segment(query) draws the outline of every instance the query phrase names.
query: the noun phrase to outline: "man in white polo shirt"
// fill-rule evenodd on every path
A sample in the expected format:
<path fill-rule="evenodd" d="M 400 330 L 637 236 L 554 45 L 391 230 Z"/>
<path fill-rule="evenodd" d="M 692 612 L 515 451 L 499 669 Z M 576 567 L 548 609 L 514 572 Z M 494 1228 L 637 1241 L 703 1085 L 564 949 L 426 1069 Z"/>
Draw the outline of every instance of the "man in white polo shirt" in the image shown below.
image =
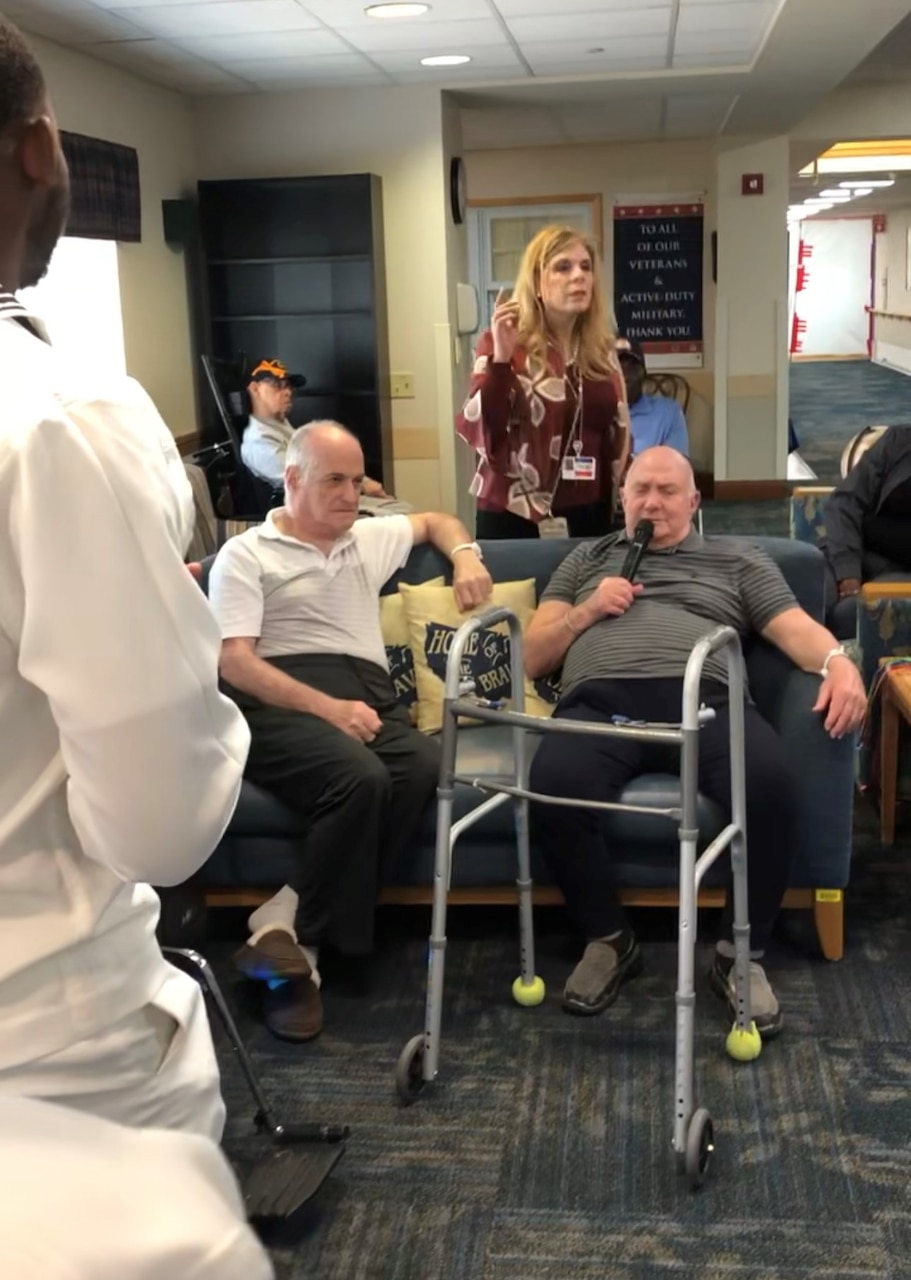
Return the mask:
<path fill-rule="evenodd" d="M 453 561 L 453 590 L 461 609 L 476 606 L 488 598 L 492 584 L 477 547 L 458 518 L 432 513 L 356 522 L 365 459 L 357 439 L 338 423 L 316 422 L 296 430 L 288 447 L 284 507 L 270 512 L 264 524 L 228 541 L 219 553 L 210 577 L 210 599 L 223 631 L 221 671 L 245 713 L 253 735 L 246 776 L 309 818 L 307 847 L 293 882 L 250 917 L 251 938 L 236 959 L 247 976 L 271 980 L 266 996 L 266 1022 L 275 1035 L 292 1040 L 312 1039 L 322 1027 L 317 950 L 325 941 L 345 955 L 365 955 L 372 949 L 375 905 L 382 858 L 411 839 L 437 782 L 438 750 L 435 743 L 413 729 L 391 686 L 379 618 L 379 595 L 384 582 L 405 564 L 413 545 L 429 540 Z"/>

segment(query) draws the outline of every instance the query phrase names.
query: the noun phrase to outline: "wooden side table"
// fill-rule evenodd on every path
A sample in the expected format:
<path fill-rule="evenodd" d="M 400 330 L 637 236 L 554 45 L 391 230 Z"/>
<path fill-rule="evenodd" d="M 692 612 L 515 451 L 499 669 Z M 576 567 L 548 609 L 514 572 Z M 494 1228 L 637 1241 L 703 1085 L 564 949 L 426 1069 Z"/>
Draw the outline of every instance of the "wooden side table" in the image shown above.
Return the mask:
<path fill-rule="evenodd" d="M 897 794 L 899 734 L 901 721 L 911 724 L 911 663 L 888 666 L 883 676 L 881 695 L 880 771 L 881 779 L 880 797 L 881 841 L 883 845 L 893 845 L 895 837 L 895 821 Z"/>

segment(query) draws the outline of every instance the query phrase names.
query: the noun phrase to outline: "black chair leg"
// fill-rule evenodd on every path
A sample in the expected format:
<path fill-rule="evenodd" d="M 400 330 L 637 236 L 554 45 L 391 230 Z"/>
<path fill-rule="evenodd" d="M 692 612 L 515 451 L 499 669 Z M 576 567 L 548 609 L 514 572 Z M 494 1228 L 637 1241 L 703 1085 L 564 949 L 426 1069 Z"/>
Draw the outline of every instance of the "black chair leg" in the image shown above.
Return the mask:
<path fill-rule="evenodd" d="M 283 1125 L 275 1119 L 237 1026 L 213 971 L 207 960 L 197 951 L 187 948 L 163 947 L 164 954 L 186 972 L 199 981 L 214 1005 L 249 1086 L 257 1107 L 255 1122 L 258 1128 L 267 1132 L 277 1143 L 312 1142 L 334 1143 L 343 1141 L 349 1134 L 348 1126 L 321 1125 L 315 1124 Z"/>

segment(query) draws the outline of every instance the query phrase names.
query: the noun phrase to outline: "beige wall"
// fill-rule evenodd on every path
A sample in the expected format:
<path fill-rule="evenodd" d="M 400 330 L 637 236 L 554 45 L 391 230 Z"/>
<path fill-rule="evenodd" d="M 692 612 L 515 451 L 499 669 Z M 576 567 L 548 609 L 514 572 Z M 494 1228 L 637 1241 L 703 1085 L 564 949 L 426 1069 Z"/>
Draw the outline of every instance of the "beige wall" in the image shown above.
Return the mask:
<path fill-rule="evenodd" d="M 703 304 L 704 308 L 705 365 L 703 370 L 682 370 L 693 389 L 688 416 L 693 459 L 698 466 L 711 467 L 713 454 L 712 405 L 713 394 L 715 291 L 712 281 L 708 234 L 715 227 L 715 146 L 712 140 L 624 144 L 600 144 L 466 152 L 469 197 L 473 200 L 512 200 L 523 197 L 557 197 L 575 195 L 600 195 L 602 202 L 605 287 L 612 298 L 613 225 L 612 210 L 617 196 L 704 193 L 706 200 L 706 249 Z"/>
<path fill-rule="evenodd" d="M 714 474 L 718 480 L 784 478 L 786 473 L 788 393 L 787 302 L 788 295 L 786 214 L 789 184 L 789 144 L 787 136 L 756 142 L 726 142 L 719 151 L 717 200 L 718 218 L 718 271 L 715 388 L 716 420 Z M 764 174 L 764 195 L 742 196 L 742 174 Z"/>
<path fill-rule="evenodd" d="M 443 422 L 443 407 L 452 403 L 452 392 L 446 386 L 446 370 L 452 362 L 443 358 L 442 342 L 448 355 L 450 314 L 447 256 L 447 205 L 441 93 L 437 90 L 420 87 L 401 89 L 327 89 L 203 101 L 196 107 L 196 133 L 201 178 L 232 178 L 370 172 L 382 178 L 387 298 L 391 371 L 414 374 L 415 397 L 391 402 L 397 495 L 423 508 L 439 508 L 454 491 L 450 461 L 445 481 L 441 478 L 440 437 L 452 431 L 451 413 Z"/>
<path fill-rule="evenodd" d="M 197 429 L 186 279 L 182 254 L 165 245 L 162 227 L 161 200 L 191 194 L 195 185 L 195 156 L 190 108 L 183 98 L 105 64 L 37 38 L 29 38 L 44 71 L 60 125 L 64 129 L 135 147 L 138 152 L 142 203 L 142 242 L 119 247 L 119 266 L 127 368 L 146 388 L 176 437 L 192 433 Z"/>

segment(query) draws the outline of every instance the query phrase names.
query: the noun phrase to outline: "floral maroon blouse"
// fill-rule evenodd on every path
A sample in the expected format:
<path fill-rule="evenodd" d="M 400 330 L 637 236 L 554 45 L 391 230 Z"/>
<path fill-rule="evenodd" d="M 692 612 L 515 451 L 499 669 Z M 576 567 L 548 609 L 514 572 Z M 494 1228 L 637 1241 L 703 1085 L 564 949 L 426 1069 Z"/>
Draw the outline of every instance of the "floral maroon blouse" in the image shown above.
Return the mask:
<path fill-rule="evenodd" d="M 471 489 L 481 510 L 505 510 L 538 523 L 552 512 L 600 501 L 612 503 L 617 466 L 624 457 L 629 437 L 629 417 L 619 363 L 612 378 L 581 380 L 582 408 L 577 420 L 578 380 L 556 350 L 549 350 L 549 368 L 543 376 L 532 381 L 528 373 L 526 351 L 518 346 L 510 364 L 493 362 L 493 340 L 489 329 L 479 339 L 468 396 L 455 424 L 458 434 L 478 453 L 478 465 Z M 561 479 L 562 459 L 567 453 L 575 420 L 579 455 L 596 460 L 595 480 Z"/>

